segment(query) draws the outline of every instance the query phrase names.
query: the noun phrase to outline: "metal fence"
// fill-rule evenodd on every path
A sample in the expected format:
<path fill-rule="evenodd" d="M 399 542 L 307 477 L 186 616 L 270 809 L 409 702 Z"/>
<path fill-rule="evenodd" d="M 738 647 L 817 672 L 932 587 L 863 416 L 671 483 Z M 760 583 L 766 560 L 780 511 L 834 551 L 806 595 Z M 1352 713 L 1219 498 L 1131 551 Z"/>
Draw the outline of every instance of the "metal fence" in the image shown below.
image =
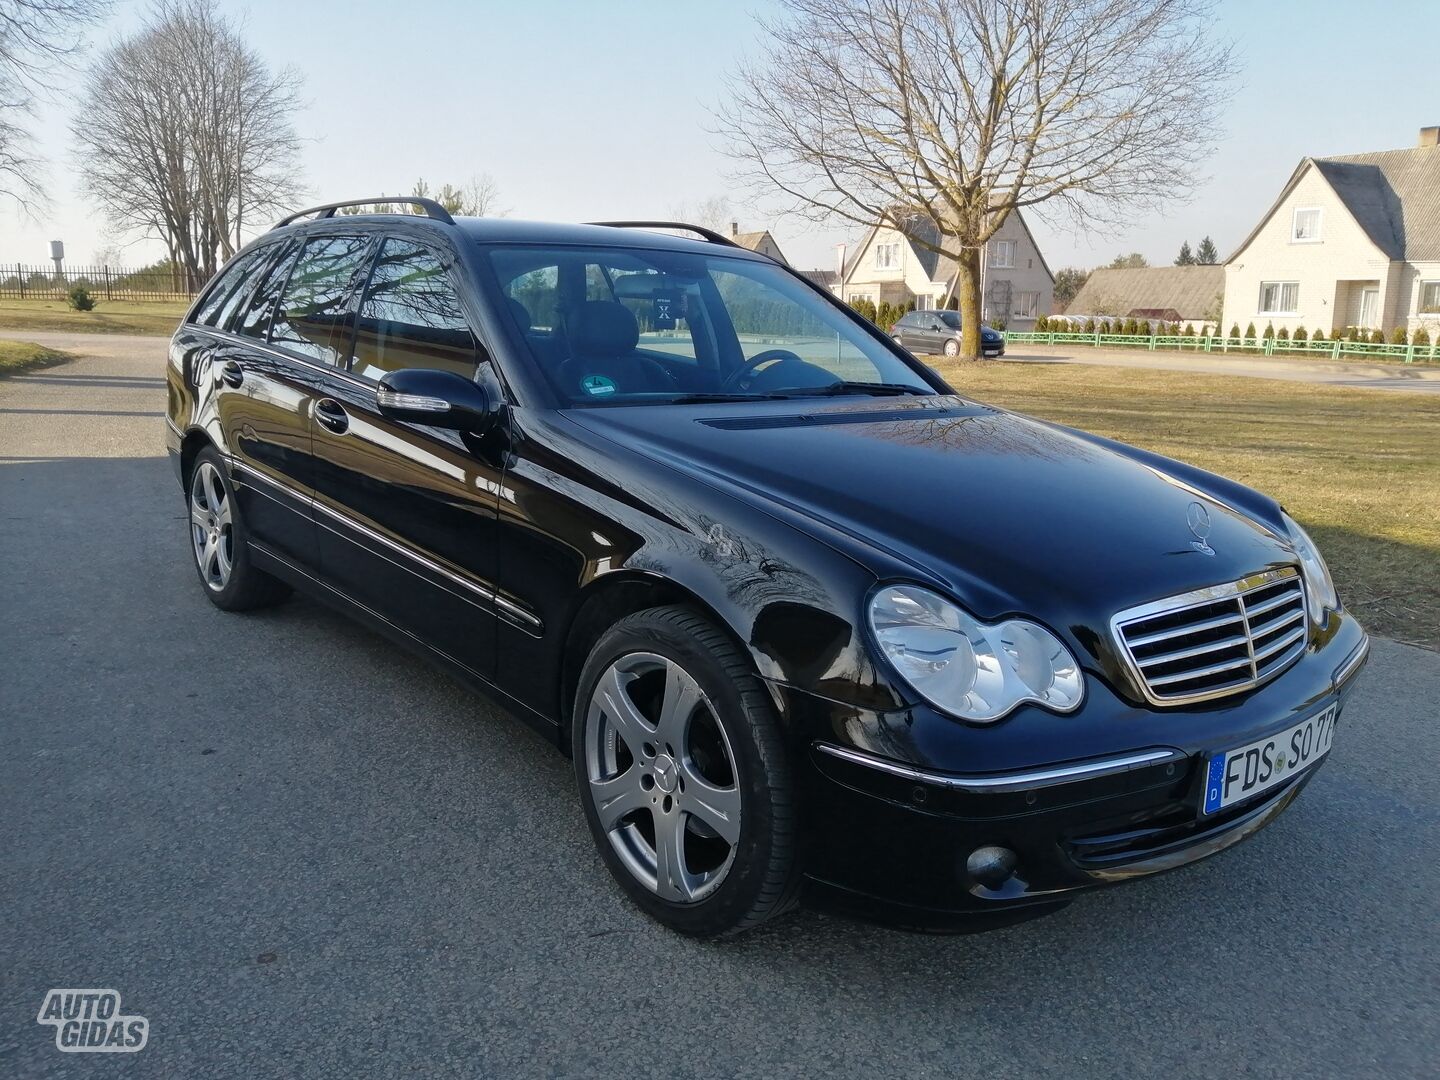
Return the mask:
<path fill-rule="evenodd" d="M 51 266 L 16 264 L 0 264 L 0 298 L 13 299 L 65 300 L 73 287 L 84 286 L 95 300 L 163 301 L 189 299 L 192 294 L 187 287 L 183 274 L 165 267 L 136 269 L 107 266 L 67 266 L 59 273 Z"/>
<path fill-rule="evenodd" d="M 1216 336 L 1138 335 L 1063 332 L 1005 332 L 1007 344 L 1035 344 L 1050 345 L 1071 344 L 1163 350 L 1186 350 L 1209 353 L 1274 356 L 1305 356 L 1328 359 L 1385 359 L 1410 363 L 1440 362 L 1440 336 L 1428 344 L 1394 344 L 1368 343 L 1345 340 L 1295 341 L 1250 338 L 1240 339 Z"/>

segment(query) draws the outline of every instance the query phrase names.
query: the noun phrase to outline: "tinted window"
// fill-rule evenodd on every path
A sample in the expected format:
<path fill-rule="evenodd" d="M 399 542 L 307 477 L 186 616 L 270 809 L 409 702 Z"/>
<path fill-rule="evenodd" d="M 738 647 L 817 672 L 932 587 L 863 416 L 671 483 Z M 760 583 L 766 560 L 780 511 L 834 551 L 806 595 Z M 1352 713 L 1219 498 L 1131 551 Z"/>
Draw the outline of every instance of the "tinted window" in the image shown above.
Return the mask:
<path fill-rule="evenodd" d="M 328 364 L 342 363 L 351 284 L 369 249 L 367 237 L 318 237 L 306 242 L 282 295 L 270 338 L 272 342 Z"/>
<path fill-rule="evenodd" d="M 943 311 L 938 314 L 939 319 L 948 327 L 956 330 L 960 329 L 962 325 L 959 312 L 947 311 Z"/>
<path fill-rule="evenodd" d="M 267 337 L 279 295 L 294 263 L 300 245 L 292 242 L 270 267 L 258 288 L 250 294 L 250 299 L 244 311 L 231 328 L 234 333 L 263 340 Z"/>
<path fill-rule="evenodd" d="M 410 241 L 391 238 L 384 241 L 359 312 L 352 369 L 356 374 L 376 380 L 386 372 L 407 368 L 430 368 L 456 371 L 470 379 L 476 372 L 476 347 L 452 279 L 449 262 L 432 251 Z"/>
<path fill-rule="evenodd" d="M 247 252 L 235 259 L 220 273 L 191 322 L 214 327 L 224 327 L 241 299 L 249 293 L 251 274 L 261 266 L 274 248 L 266 247 Z"/>

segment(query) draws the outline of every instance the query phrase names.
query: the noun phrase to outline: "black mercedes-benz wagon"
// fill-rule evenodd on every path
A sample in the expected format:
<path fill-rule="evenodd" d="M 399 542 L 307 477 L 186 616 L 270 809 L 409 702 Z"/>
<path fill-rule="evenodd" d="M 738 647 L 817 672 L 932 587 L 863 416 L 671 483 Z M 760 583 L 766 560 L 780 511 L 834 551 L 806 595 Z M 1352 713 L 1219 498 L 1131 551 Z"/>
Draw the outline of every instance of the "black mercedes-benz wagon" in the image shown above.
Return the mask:
<path fill-rule="evenodd" d="M 416 200 L 420 214 L 337 214 L 335 203 L 290 218 L 237 254 L 197 300 L 172 340 L 168 363 L 168 445 L 188 504 L 187 538 L 204 593 L 222 610 L 255 608 L 302 588 L 481 688 L 573 756 L 581 803 L 601 856 L 625 891 L 652 916 L 685 933 L 710 936 L 753 926 L 794 904 L 802 889 L 920 928 L 981 925 L 1047 910 L 1078 889 L 1174 868 L 1244 840 L 1286 809 L 1324 761 L 1367 646 L 1309 537 L 1271 498 L 1174 460 L 972 401 L 805 278 L 700 228 L 688 239 L 635 222 L 575 226 L 452 218 L 438 204 Z"/>

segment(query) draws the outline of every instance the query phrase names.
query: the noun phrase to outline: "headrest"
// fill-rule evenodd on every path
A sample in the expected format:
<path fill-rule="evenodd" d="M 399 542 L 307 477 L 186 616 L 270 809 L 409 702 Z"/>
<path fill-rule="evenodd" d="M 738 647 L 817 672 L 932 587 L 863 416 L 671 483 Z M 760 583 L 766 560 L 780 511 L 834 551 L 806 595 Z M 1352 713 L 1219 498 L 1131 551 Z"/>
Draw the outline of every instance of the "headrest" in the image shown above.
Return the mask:
<path fill-rule="evenodd" d="M 522 331 L 530 329 L 533 324 L 533 320 L 531 314 L 524 304 L 513 298 L 507 298 L 510 312 L 512 317 Z"/>
<path fill-rule="evenodd" d="M 578 306 L 568 321 L 567 329 L 571 347 L 575 354 L 593 357 L 617 357 L 633 352 L 638 342 L 638 324 L 633 314 L 621 303 L 614 301 L 588 301 Z"/>

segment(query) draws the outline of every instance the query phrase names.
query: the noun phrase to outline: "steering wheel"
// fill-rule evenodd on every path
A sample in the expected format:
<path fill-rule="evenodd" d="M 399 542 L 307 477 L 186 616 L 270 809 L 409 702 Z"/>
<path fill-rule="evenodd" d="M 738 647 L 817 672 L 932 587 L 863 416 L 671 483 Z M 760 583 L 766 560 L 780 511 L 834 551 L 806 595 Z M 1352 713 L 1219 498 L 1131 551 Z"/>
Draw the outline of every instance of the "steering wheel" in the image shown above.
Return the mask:
<path fill-rule="evenodd" d="M 763 351 L 752 358 L 726 378 L 722 386 L 722 390 L 748 390 L 753 380 L 753 375 L 760 366 L 773 362 L 793 362 L 814 368 L 791 350 L 780 348 L 774 348 Z"/>

